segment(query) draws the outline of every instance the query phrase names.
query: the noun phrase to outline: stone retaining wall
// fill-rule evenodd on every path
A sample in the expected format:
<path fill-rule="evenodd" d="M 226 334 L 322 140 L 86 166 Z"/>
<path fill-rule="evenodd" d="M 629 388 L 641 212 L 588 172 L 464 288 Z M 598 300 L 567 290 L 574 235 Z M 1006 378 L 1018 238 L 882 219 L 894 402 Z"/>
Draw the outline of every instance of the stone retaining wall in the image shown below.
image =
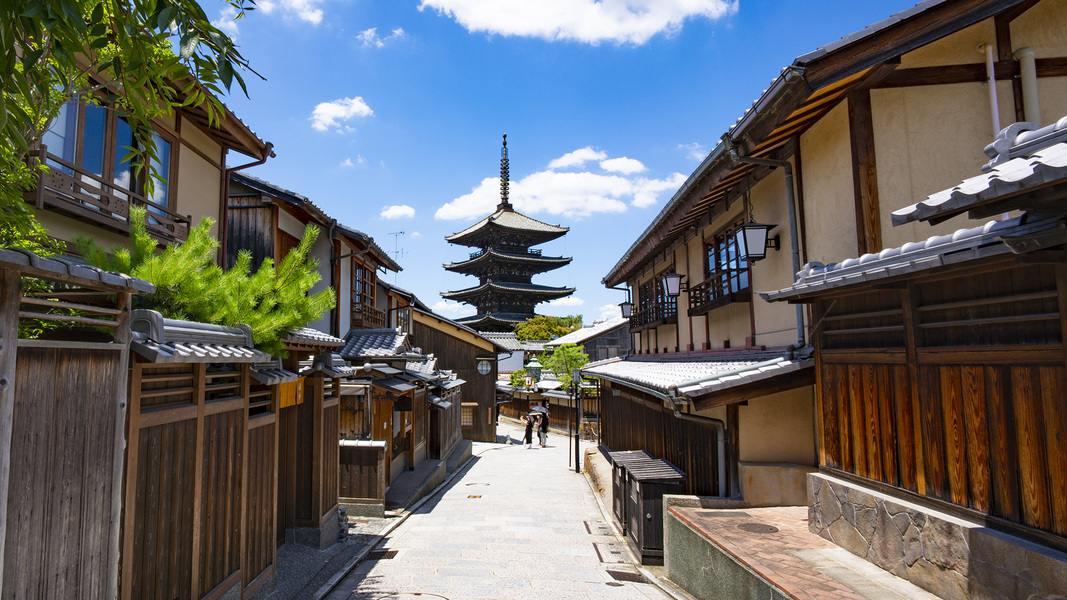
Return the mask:
<path fill-rule="evenodd" d="M 814 533 L 946 600 L 983 599 L 1004 600 L 1067 595 L 1067 555 L 988 528 L 928 509 L 822 473 L 808 474 L 809 529 Z"/>

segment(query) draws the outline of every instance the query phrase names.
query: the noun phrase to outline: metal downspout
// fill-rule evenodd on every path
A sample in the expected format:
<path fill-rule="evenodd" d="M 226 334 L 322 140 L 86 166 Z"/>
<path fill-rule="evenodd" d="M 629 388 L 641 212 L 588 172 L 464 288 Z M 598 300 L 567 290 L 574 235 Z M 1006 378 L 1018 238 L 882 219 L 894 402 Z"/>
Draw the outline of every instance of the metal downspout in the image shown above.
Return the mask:
<path fill-rule="evenodd" d="M 794 281 L 801 268 L 800 261 L 798 231 L 796 219 L 794 183 L 792 165 L 788 161 L 744 156 L 739 154 L 728 134 L 723 136 L 723 140 L 729 150 L 730 156 L 737 162 L 783 168 L 785 173 L 792 259 Z M 804 347 L 806 343 L 806 337 L 804 329 L 803 309 L 800 304 L 795 304 L 797 340 L 791 351 Z"/>

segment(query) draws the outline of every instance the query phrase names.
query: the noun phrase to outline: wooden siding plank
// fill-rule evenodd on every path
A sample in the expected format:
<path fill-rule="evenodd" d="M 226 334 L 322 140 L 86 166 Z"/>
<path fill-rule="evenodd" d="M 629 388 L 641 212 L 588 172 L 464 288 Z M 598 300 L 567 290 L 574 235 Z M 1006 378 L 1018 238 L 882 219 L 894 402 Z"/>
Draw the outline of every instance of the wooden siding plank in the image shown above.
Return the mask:
<path fill-rule="evenodd" d="M 849 370 L 849 365 L 840 365 L 837 369 L 837 382 L 838 430 L 840 442 L 840 452 L 841 468 L 850 472 L 854 472 L 853 447 L 851 432 L 851 423 L 852 415 L 850 395 Z"/>
<path fill-rule="evenodd" d="M 895 445 L 896 433 L 894 426 L 894 418 L 896 398 L 893 375 L 894 367 L 886 365 L 876 366 L 877 384 L 875 389 L 879 391 L 875 397 L 879 416 L 879 436 L 878 443 L 881 447 L 882 481 L 894 486 L 899 484 L 897 454 Z"/>
<path fill-rule="evenodd" d="M 1067 385 L 1065 385 L 1065 370 L 1060 367 L 1040 367 L 1042 415 L 1045 429 L 1048 463 L 1049 491 L 1052 509 L 1052 531 L 1060 535 L 1067 535 L 1067 406 L 1065 402 L 1067 395 Z"/>
<path fill-rule="evenodd" d="M 924 461 L 926 485 L 926 494 L 948 501 L 950 496 L 946 477 L 944 425 L 941 403 L 939 397 L 940 388 L 939 369 L 932 367 L 922 367 L 920 371 L 920 413 L 922 417 L 922 436 L 924 451 Z"/>
<path fill-rule="evenodd" d="M 961 376 L 959 366 L 945 366 L 940 368 L 940 383 L 942 418 L 946 459 L 946 474 L 950 498 L 953 503 L 963 506 L 968 506 L 968 485 L 967 440 L 964 421 L 964 410 L 961 386 Z"/>
<path fill-rule="evenodd" d="M 852 445 L 852 461 L 854 472 L 863 477 L 869 477 L 870 472 L 867 460 L 864 405 L 863 401 L 864 393 L 862 373 L 862 367 L 858 365 L 848 365 L 850 415 L 849 432 Z"/>
<path fill-rule="evenodd" d="M 960 376 L 964 422 L 966 434 L 966 450 L 968 475 L 968 506 L 988 514 L 992 509 L 988 428 L 989 424 L 986 407 L 984 367 L 965 365 L 960 368 Z"/>
<path fill-rule="evenodd" d="M 860 367 L 863 412 L 864 416 L 863 428 L 865 435 L 866 461 L 869 478 L 879 481 L 884 481 L 880 441 L 881 437 L 879 399 L 880 395 L 877 373 L 874 366 L 865 364 Z"/>
<path fill-rule="evenodd" d="M 912 384 L 909 374 L 909 369 L 907 365 L 892 366 L 893 396 L 893 402 L 899 471 L 899 485 L 912 491 L 917 491 L 917 472 L 916 462 L 918 456 L 915 437 L 915 419 L 912 400 Z"/>
<path fill-rule="evenodd" d="M 1052 523 L 1047 472 L 1045 437 L 1042 422 L 1041 402 L 1038 396 L 1040 388 L 1039 374 L 1036 367 L 1013 367 L 1010 371 L 1012 396 L 1014 411 L 1023 523 L 1042 529 L 1049 529 Z"/>
<path fill-rule="evenodd" d="M 1016 522 L 1020 522 L 1019 484 L 1017 464 L 1017 450 L 1015 428 L 1011 426 L 1013 418 L 1007 368 L 998 366 L 985 368 L 985 383 L 987 410 L 990 422 L 991 483 L 993 491 L 993 514 Z"/>

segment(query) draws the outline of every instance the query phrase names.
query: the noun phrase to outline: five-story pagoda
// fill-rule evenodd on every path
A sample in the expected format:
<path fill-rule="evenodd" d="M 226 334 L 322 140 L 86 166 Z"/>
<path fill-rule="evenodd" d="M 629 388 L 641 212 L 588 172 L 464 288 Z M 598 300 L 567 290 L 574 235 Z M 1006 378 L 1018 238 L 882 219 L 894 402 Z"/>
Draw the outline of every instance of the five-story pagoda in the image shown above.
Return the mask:
<path fill-rule="evenodd" d="M 515 326 L 534 316 L 534 307 L 539 303 L 568 296 L 574 292 L 574 288 L 545 286 L 532 283 L 533 275 L 553 270 L 568 264 L 572 258 L 542 256 L 541 251 L 530 247 L 559 238 L 566 234 L 569 228 L 546 224 L 516 212 L 508 200 L 509 181 L 507 148 L 505 134 L 501 158 L 501 201 L 494 213 L 468 228 L 445 238 L 448 242 L 480 249 L 463 262 L 444 264 L 446 270 L 478 277 L 479 285 L 466 289 L 441 293 L 444 298 L 470 304 L 478 308 L 475 315 L 458 319 L 462 323 L 478 331 L 512 331 Z"/>

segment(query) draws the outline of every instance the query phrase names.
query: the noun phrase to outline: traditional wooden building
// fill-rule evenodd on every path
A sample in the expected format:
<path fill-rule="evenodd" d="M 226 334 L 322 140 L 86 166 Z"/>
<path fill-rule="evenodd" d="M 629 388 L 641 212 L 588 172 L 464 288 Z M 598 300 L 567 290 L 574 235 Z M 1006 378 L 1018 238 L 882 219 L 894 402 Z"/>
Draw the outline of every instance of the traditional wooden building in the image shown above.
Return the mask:
<path fill-rule="evenodd" d="M 829 263 L 979 226 L 983 223 L 960 214 L 921 232 L 914 223 L 890 227 L 891 211 L 970 176 L 986 159 L 982 150 L 1007 121 L 1031 120 L 1044 125 L 1067 111 L 1067 97 L 1060 92 L 1067 77 L 1067 46 L 1059 32 L 1067 23 L 1067 6 L 1054 0 L 973 2 L 946 0 L 925 2 L 794 60 L 734 125 L 604 278 L 607 286 L 624 286 L 634 299 L 632 356 L 588 366 L 585 373 L 601 378 L 605 388 L 603 436 L 611 450 L 646 449 L 684 469 L 689 493 L 737 498 L 748 504 L 804 504 L 806 474 L 819 465 L 815 424 L 816 369 L 810 331 L 828 325 L 822 312 L 758 300 L 752 290 L 790 287 L 805 261 Z M 760 225 L 768 237 L 753 247 L 739 242 L 740 225 Z"/>
<path fill-rule="evenodd" d="M 568 334 L 544 343 L 544 348 L 549 352 L 564 344 L 576 344 L 589 357 L 590 361 L 599 361 L 624 356 L 631 351 L 630 345 L 632 341 L 629 331 L 629 319 L 624 317 L 603 320 L 581 328 Z"/>
<path fill-rule="evenodd" d="M 567 296 L 574 292 L 573 288 L 545 286 L 531 282 L 533 275 L 553 270 L 570 263 L 571 258 L 542 256 L 541 251 L 532 247 L 558 238 L 566 234 L 568 228 L 546 224 L 515 211 L 508 199 L 508 160 L 505 136 L 501 157 L 501 201 L 494 213 L 464 230 L 447 237 L 447 242 L 480 249 L 463 262 L 445 264 L 444 268 L 449 271 L 476 276 L 480 282 L 477 286 L 461 290 L 441 293 L 444 298 L 470 304 L 477 308 L 477 315 L 461 318 L 456 321 L 479 331 L 511 331 L 518 324 L 534 316 L 535 305 Z"/>
<path fill-rule="evenodd" d="M 892 214 L 893 223 L 938 222 L 963 213 L 982 218 L 1022 209 L 1019 216 L 828 265 L 808 263 L 791 288 L 760 294 L 767 300 L 809 303 L 823 319 L 815 334 L 820 473 L 809 476 L 809 528 L 890 571 L 936 593 L 961 587 L 1013 598 L 1021 588 L 1036 595 L 1061 593 L 1067 580 L 1067 372 L 1064 347 L 1067 328 L 1067 120 L 1043 128 L 1025 123 L 1009 126 L 987 150 L 992 159 L 982 173 Z M 918 538 L 949 548 L 948 553 L 914 552 Z M 857 522 L 859 505 L 878 513 L 873 529 Z M 882 516 L 909 514 L 907 527 Z M 1004 569 L 1012 564 L 1043 565 L 1039 568 Z M 1028 541 L 1060 551 L 1035 549 Z"/>
<path fill-rule="evenodd" d="M 430 414 L 439 422 L 442 449 L 449 449 L 436 457 L 444 459 L 461 437 L 475 441 L 491 442 L 496 440 L 496 422 L 495 407 L 496 403 L 497 355 L 504 350 L 487 337 L 466 326 L 426 310 L 414 309 L 413 314 L 413 338 L 422 350 L 437 357 L 439 368 L 450 371 L 465 382 L 450 408 Z M 457 429 L 447 424 L 452 419 L 456 419 Z M 431 425 L 431 431 L 437 429 Z"/>
<path fill-rule="evenodd" d="M 103 100 L 107 86 L 100 86 L 97 102 L 73 101 L 66 103 L 32 155 L 31 160 L 45 162 L 51 169 L 41 175 L 36 190 L 25 193 L 25 200 L 33 205 L 38 219 L 54 238 L 69 242 L 79 236 L 90 236 L 106 249 L 128 247 L 128 217 L 131 204 L 147 207 L 146 226 L 149 233 L 163 243 L 184 241 L 191 227 L 207 216 L 217 221 L 215 232 L 225 249 L 227 184 L 231 173 L 264 162 L 273 155 L 271 144 L 261 140 L 224 105 L 216 126 L 211 125 L 206 107 L 182 107 L 171 116 L 161 116 L 151 123 L 157 154 L 153 169 L 162 179 L 153 183 L 153 191 L 148 194 L 144 173 L 134 176 L 125 148 L 133 146 L 132 130 L 115 105 Z M 233 162 L 231 151 L 247 157 Z M 202 88 L 194 93 L 211 94 Z"/>
<path fill-rule="evenodd" d="M 377 275 L 379 271 L 400 271 L 401 267 L 366 234 L 339 223 L 304 196 L 250 175 L 238 172 L 231 174 L 227 218 L 226 266 L 232 265 L 239 251 L 246 250 L 252 253 L 252 269 L 257 268 L 264 258 L 271 258 L 277 264 L 301 239 L 308 223 L 319 227 L 319 234 L 310 255 L 318 261 L 321 278 L 313 289 L 312 294 L 331 286 L 336 295 L 336 308 L 307 326 L 341 337 L 352 328 L 376 329 L 389 326 L 390 296 Z"/>

